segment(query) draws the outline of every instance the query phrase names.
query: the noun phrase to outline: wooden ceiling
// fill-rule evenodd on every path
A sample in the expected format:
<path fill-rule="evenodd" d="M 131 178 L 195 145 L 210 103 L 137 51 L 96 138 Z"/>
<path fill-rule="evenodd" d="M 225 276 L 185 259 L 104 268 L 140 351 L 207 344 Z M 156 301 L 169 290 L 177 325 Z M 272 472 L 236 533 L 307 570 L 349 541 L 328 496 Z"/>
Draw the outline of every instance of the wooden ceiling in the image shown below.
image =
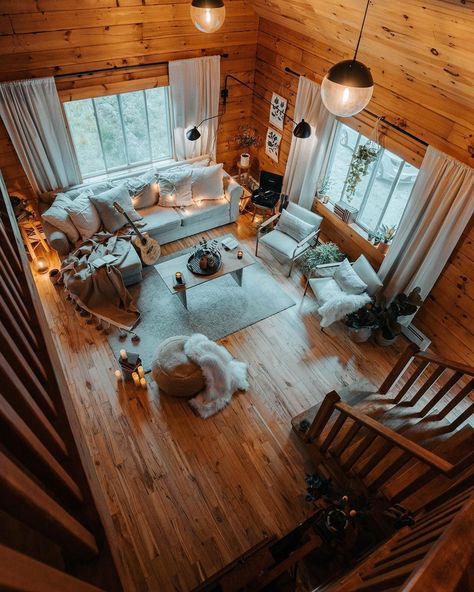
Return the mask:
<path fill-rule="evenodd" d="M 376 85 L 373 104 L 378 113 L 413 120 L 421 113 L 420 106 L 426 109 L 424 116 L 433 119 L 431 128 L 447 120 L 454 124 L 438 129 L 440 135 L 459 147 L 458 157 L 473 162 L 474 155 L 474 0 L 405 0 L 398 2 L 383 0 L 371 0 L 358 57 L 371 68 Z M 311 38 L 312 45 L 311 52 L 320 57 L 323 70 L 341 59 L 352 58 L 366 3 L 362 0 L 255 0 L 253 7 L 261 17 L 295 31 L 295 45 L 303 35 Z"/>

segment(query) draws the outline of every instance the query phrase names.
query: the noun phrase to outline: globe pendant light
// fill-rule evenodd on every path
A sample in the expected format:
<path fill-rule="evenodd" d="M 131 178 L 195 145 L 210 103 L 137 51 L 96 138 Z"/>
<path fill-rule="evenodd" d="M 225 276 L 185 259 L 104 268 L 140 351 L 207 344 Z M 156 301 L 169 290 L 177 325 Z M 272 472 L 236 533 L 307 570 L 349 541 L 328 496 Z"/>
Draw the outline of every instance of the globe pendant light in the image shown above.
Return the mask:
<path fill-rule="evenodd" d="M 191 18 L 196 28 L 200 31 L 206 33 L 212 33 L 218 30 L 223 25 L 225 18 L 225 6 L 223 0 L 192 0 L 190 11 Z"/>
<path fill-rule="evenodd" d="M 366 6 L 361 28 L 353 60 L 344 60 L 334 65 L 325 76 L 322 82 L 321 89 L 321 97 L 325 106 L 332 114 L 342 117 L 350 117 L 362 111 L 367 105 L 372 97 L 374 86 L 372 75 L 368 67 L 356 59 L 370 1 L 368 0 Z"/>

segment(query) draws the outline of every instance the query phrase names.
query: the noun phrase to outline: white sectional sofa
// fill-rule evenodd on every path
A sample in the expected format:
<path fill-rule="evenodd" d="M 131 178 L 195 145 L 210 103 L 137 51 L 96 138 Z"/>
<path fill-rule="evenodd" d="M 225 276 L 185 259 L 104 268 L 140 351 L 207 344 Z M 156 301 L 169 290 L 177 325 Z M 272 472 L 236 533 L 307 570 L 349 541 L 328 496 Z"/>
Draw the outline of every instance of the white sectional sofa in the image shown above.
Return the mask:
<path fill-rule="evenodd" d="M 158 204 L 137 211 L 143 218 L 141 223 L 140 230 L 148 232 L 151 237 L 156 239 L 161 245 L 233 222 L 238 219 L 240 199 L 243 193 L 242 187 L 231 178 L 228 174 L 224 172 L 224 198 L 216 200 L 203 200 L 190 206 L 180 207 L 163 207 Z M 129 179 L 143 175 L 148 169 L 143 169 L 135 173 L 118 175 L 104 181 L 83 184 L 79 186 L 74 186 L 62 191 L 69 199 L 73 200 L 81 194 L 85 188 L 90 189 L 95 196 L 112 187 Z M 67 256 L 74 247 L 69 241 L 65 233 L 53 226 L 43 219 L 42 223 L 47 240 L 51 247 L 57 251 L 60 256 Z M 122 275 L 127 286 L 141 280 L 141 262 L 135 251 L 131 250 L 130 255 L 121 267 Z M 173 168 L 185 165 L 192 165 L 202 158 L 178 162 L 163 167 L 154 167 L 155 172 L 162 173 Z M 40 201 L 40 210 L 42 214 L 51 204 L 51 195 L 48 200 Z"/>

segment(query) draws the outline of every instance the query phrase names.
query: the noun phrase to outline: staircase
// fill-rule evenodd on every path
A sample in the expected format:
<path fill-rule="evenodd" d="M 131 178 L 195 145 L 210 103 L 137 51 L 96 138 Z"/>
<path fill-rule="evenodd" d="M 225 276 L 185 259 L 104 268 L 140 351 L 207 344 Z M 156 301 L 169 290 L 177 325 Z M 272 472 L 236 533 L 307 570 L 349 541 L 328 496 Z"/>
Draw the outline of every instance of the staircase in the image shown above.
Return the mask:
<path fill-rule="evenodd" d="M 469 396 L 474 389 L 474 368 L 448 361 L 419 350 L 411 344 L 400 358 L 380 388 L 350 389 L 344 395 L 344 399 L 335 391 L 327 394 L 323 402 L 293 419 L 293 428 L 308 446 L 308 450 L 319 469 L 340 483 L 356 484 L 366 494 L 385 498 L 387 505 L 401 502 L 412 511 L 421 507 L 440 492 L 472 472 L 474 431 L 469 422 L 474 410 L 474 405 Z"/>

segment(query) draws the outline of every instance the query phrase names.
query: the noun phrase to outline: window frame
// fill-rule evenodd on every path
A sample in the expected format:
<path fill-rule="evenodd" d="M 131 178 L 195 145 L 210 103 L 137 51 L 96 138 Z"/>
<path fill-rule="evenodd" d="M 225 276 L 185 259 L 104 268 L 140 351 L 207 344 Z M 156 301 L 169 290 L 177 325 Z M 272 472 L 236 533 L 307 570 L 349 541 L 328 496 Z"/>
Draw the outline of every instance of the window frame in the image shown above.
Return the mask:
<path fill-rule="evenodd" d="M 101 151 L 104 168 L 85 174 L 80 171 L 84 180 L 90 180 L 95 178 L 107 176 L 126 171 L 138 169 L 146 165 L 151 165 L 174 160 L 175 154 L 173 136 L 173 131 L 171 125 L 171 106 L 169 96 L 169 86 L 161 86 L 148 89 L 140 89 L 127 92 L 105 95 L 103 96 L 110 96 L 117 97 L 117 102 L 124 150 L 127 163 L 125 165 L 108 167 L 103 141 L 100 120 L 97 110 L 96 100 L 101 98 L 101 96 L 85 98 L 75 100 L 87 100 L 91 101 L 94 118 Z M 151 158 L 131 163 L 129 155 L 129 150 L 125 124 L 123 120 L 122 101 L 122 96 L 128 94 L 137 92 L 142 93 L 145 107 L 146 129 L 146 140 L 148 147 L 148 152 Z M 156 88 L 160 88 L 164 89 L 165 108 L 165 116 L 168 133 L 167 140 L 168 154 L 159 158 L 153 158 L 147 96 L 147 92 Z M 65 117 L 74 145 L 74 136 L 65 105 L 64 106 Z"/>
<path fill-rule="evenodd" d="M 361 220 L 365 208 L 376 180 L 379 167 L 386 150 L 383 146 L 380 146 L 380 151 L 370 174 L 370 177 L 355 219 L 355 224 L 365 232 L 379 230 L 383 219 L 399 183 L 405 164 L 411 164 L 402 157 L 396 154 L 401 161 L 377 221 L 376 227 L 368 228 Z M 367 138 L 359 131 L 338 120 L 335 125 L 330 142 L 330 148 L 322 169 L 322 173 L 319 179 L 325 179 L 331 171 L 341 135 L 345 126 L 357 133 L 357 139 L 352 154 L 356 151 L 362 140 Z M 339 201 L 345 201 L 343 198 L 345 191 L 349 174 L 349 166 L 341 192 L 338 197 L 330 195 L 330 203 L 333 204 Z M 402 217 L 408 203 L 409 197 L 400 218 Z M 395 153 L 388 151 L 391 155 Z"/>

